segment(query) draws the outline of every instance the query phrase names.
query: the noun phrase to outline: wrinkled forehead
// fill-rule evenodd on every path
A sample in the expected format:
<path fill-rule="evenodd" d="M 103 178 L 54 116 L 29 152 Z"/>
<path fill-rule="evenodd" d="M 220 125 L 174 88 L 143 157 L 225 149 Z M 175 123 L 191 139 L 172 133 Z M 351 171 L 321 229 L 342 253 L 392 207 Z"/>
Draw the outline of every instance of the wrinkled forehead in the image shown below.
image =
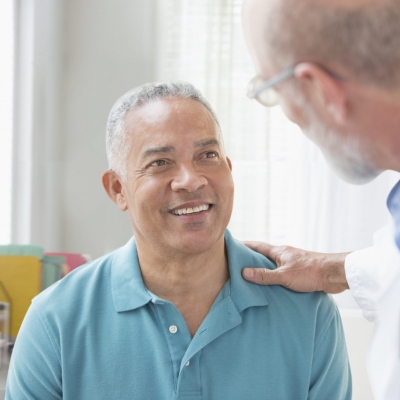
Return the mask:
<path fill-rule="evenodd" d="M 124 122 L 125 131 L 131 146 L 139 151 L 150 145 L 168 146 L 176 142 L 191 141 L 195 142 L 207 138 L 215 138 L 221 142 L 221 147 L 223 146 L 221 133 L 218 125 L 210 111 L 198 101 L 192 99 L 180 98 L 174 98 L 170 99 L 159 99 L 152 101 L 130 111 L 126 116 Z"/>
<path fill-rule="evenodd" d="M 156 133 L 156 132 L 170 134 L 195 131 L 198 132 L 206 131 L 219 135 L 219 127 L 211 113 L 206 107 L 196 100 L 184 98 L 173 98 L 171 99 L 158 99 L 150 102 L 130 111 L 125 118 L 124 123 L 126 131 L 132 134 L 141 132 L 144 129 L 149 132 Z M 146 135 L 150 138 L 152 135 Z"/>

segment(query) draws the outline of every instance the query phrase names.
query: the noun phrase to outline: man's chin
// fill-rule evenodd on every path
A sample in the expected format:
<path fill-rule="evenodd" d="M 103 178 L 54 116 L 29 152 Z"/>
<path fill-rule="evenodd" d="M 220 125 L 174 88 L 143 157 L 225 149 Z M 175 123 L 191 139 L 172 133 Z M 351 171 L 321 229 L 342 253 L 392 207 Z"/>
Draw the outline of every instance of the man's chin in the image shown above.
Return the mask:
<path fill-rule="evenodd" d="M 365 164 L 360 163 L 353 160 L 347 160 L 334 158 L 324 154 L 324 157 L 331 169 L 339 178 L 348 183 L 356 185 L 361 185 L 366 184 L 370 182 L 380 175 L 381 171 L 378 170 Z"/>
<path fill-rule="evenodd" d="M 350 134 L 346 139 L 346 143 L 342 142 L 340 133 L 330 128 L 322 121 L 320 121 L 318 116 L 304 103 L 304 108 L 309 111 L 315 123 L 306 127 L 301 127 L 306 136 L 318 146 L 322 153 L 327 163 L 331 169 L 339 178 L 348 183 L 356 185 L 362 185 L 370 182 L 376 178 L 382 172 L 363 156 L 364 152 L 358 140 L 352 139 Z"/>
<path fill-rule="evenodd" d="M 219 240 L 223 239 L 223 232 L 220 234 L 216 234 L 216 232 L 202 231 L 192 231 L 184 233 L 182 232 L 178 235 L 171 234 L 169 238 L 169 247 L 173 249 L 178 253 L 187 254 L 187 255 L 191 254 L 193 255 L 205 252 L 211 249 Z"/>

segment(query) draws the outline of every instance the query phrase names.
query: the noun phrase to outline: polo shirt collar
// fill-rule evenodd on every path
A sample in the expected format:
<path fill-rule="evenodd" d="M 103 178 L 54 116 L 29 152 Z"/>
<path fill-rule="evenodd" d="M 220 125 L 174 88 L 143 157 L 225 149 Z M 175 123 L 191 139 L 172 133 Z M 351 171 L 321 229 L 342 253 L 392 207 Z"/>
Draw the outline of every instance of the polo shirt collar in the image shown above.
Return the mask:
<path fill-rule="evenodd" d="M 239 313 L 246 309 L 246 308 L 260 306 L 267 306 L 268 302 L 263 290 L 257 285 L 251 283 L 243 279 L 242 274 L 242 270 L 246 267 L 255 267 L 260 263 L 255 261 L 254 252 L 238 241 L 233 238 L 230 232 L 226 229 L 225 234 L 225 245 L 227 251 L 231 285 L 231 297 L 237 308 Z"/>
<path fill-rule="evenodd" d="M 136 243 L 134 238 L 131 238 L 129 242 L 114 253 L 111 270 L 111 284 L 115 308 L 117 312 L 122 312 L 132 310 L 141 307 L 151 301 L 152 297 L 144 285 L 139 264 Z"/>
<path fill-rule="evenodd" d="M 115 308 L 117 312 L 122 312 L 136 309 L 150 302 L 153 298 L 144 285 L 139 264 L 135 239 L 133 237 L 126 245 L 115 251 L 112 262 L 111 273 L 111 284 Z M 234 239 L 227 229 L 225 232 L 225 244 L 227 252 L 230 275 L 230 295 L 239 313 L 247 308 L 255 306 L 265 306 L 269 303 L 260 287 L 244 280 L 241 274 L 242 269 L 249 266 L 254 266 L 255 262 L 252 251 L 242 244 Z"/>

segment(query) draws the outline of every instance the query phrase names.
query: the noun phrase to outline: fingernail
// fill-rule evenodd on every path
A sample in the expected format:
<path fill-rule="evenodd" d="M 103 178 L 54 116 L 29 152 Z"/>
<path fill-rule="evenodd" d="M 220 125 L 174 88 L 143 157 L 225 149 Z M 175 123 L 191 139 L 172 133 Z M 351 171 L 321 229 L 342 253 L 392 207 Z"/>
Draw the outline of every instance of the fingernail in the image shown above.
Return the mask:
<path fill-rule="evenodd" d="M 243 273 L 244 277 L 250 279 L 254 278 L 254 270 L 249 268 L 245 268 Z"/>

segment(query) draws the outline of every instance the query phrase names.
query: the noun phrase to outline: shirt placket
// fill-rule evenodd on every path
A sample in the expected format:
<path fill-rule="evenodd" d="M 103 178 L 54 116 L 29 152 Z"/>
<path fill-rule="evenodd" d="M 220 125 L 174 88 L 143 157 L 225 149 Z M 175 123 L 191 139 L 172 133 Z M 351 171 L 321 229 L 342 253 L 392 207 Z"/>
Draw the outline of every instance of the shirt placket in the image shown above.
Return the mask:
<path fill-rule="evenodd" d="M 180 400 L 188 400 L 196 396 L 201 396 L 201 378 L 200 371 L 201 351 L 210 343 L 228 331 L 241 323 L 242 319 L 232 299 L 230 297 L 223 300 L 212 308 L 204 321 L 199 328 L 196 334 L 191 341 L 182 359 L 179 372 L 177 386 L 177 394 Z"/>
<path fill-rule="evenodd" d="M 163 300 L 153 295 L 152 302 L 155 308 L 169 351 L 172 360 L 175 392 L 176 397 L 180 400 L 189 400 L 194 398 L 202 399 L 201 365 L 200 366 L 202 349 L 214 340 L 228 331 L 241 323 L 242 319 L 231 297 L 225 297 L 229 291 L 229 285 L 223 288 L 221 296 L 221 301 L 218 299 L 192 339 L 186 323 L 181 314 L 174 304 Z"/>
<path fill-rule="evenodd" d="M 158 299 L 153 299 L 152 302 L 155 308 L 160 324 L 164 336 L 168 347 L 171 358 L 173 370 L 175 392 L 177 397 L 181 399 L 186 396 L 192 397 L 201 397 L 200 355 L 200 352 L 196 353 L 191 359 L 186 360 L 182 367 L 182 359 L 183 359 L 192 339 L 186 324 L 180 312 L 172 303 Z"/>

